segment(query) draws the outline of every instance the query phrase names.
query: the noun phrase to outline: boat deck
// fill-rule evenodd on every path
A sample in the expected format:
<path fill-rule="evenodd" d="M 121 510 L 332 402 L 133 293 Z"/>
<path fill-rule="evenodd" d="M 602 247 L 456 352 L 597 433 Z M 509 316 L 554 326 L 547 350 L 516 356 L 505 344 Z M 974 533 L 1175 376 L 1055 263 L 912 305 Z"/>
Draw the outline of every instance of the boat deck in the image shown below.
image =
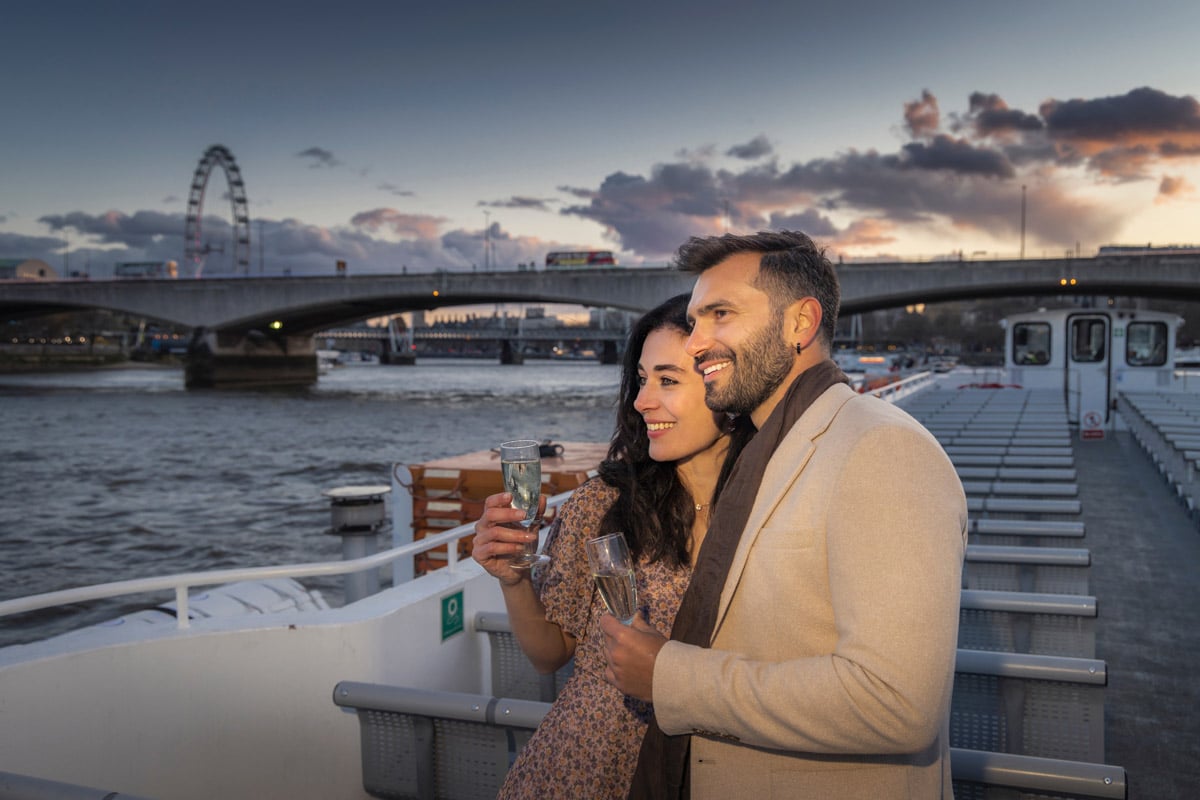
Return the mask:
<path fill-rule="evenodd" d="M 1098 599 L 1097 657 L 1107 661 L 1109 678 L 1105 714 L 1106 762 L 1126 768 L 1130 798 L 1181 798 L 1193 796 L 1200 783 L 1200 652 L 1200 529 L 1130 434 L 1118 433 L 1103 440 L 1073 443 L 1086 535 L 1084 545 L 1090 549 L 1092 592 Z"/>

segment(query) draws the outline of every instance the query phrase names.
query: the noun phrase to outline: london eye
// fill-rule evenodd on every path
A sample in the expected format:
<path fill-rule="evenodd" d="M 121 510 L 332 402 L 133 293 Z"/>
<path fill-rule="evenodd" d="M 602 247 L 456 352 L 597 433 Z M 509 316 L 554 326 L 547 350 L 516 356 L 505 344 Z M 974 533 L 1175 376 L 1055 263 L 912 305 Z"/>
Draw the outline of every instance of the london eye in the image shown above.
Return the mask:
<path fill-rule="evenodd" d="M 190 188 L 185 230 L 185 263 L 191 264 L 194 277 L 201 277 L 207 255 L 214 250 L 224 253 L 224 245 L 216 247 L 203 239 L 203 202 L 209 178 L 214 167 L 220 167 L 224 172 L 228 186 L 232 213 L 232 239 L 230 243 L 233 269 L 249 275 L 250 265 L 250 220 L 244 182 L 233 155 L 224 145 L 213 145 L 206 150 L 195 170 Z"/>

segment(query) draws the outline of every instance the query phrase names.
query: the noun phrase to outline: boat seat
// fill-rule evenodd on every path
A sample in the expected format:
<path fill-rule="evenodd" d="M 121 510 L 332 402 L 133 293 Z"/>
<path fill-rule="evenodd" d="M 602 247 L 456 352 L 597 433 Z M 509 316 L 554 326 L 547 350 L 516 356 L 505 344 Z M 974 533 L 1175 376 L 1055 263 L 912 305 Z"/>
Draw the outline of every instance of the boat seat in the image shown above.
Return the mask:
<path fill-rule="evenodd" d="M 500 698 L 484 695 L 345 681 L 336 684 L 332 699 L 337 706 L 357 714 L 359 721 L 363 788 L 370 796 L 384 798 L 495 798 L 509 767 L 552 705 L 548 703 Z M 1118 800 L 1127 797 L 1125 769 L 1109 765 L 951 746 L 951 767 L 956 797 L 984 797 L 989 787 L 1019 790 L 1021 794 L 1003 797 L 1100 798 Z"/>
<path fill-rule="evenodd" d="M 574 671 L 574 658 L 553 674 L 538 674 L 520 647 L 512 630 L 507 614 L 502 612 L 478 612 L 475 618 L 474 627 L 476 631 L 486 633 L 488 637 L 491 660 L 491 690 L 497 696 L 552 702 Z"/>
<path fill-rule="evenodd" d="M 956 472 L 961 480 L 1002 480 L 1047 482 L 1052 481 L 1062 481 L 1073 482 L 1077 480 L 1077 470 L 1073 468 L 1037 467 L 1008 467 L 996 465 L 956 466 Z"/>
<path fill-rule="evenodd" d="M 1078 484 L 1071 482 L 1060 482 L 1001 480 L 968 480 L 959 475 L 965 493 L 969 496 L 999 496 L 1036 498 L 1037 497 L 1078 497 Z"/>
<path fill-rule="evenodd" d="M 1072 468 L 1074 464 L 1073 455 L 1063 456 L 988 453 L 948 453 L 952 463 L 956 466 L 991 466 Z"/>
<path fill-rule="evenodd" d="M 1066 800 L 1123 800 L 1128 797 L 1126 769 L 1112 765 L 1033 757 L 951 747 L 951 764 L 954 796 L 960 800 L 979 798 L 1002 798 L 1014 800 L 1032 800 L 1049 796 Z"/>
<path fill-rule="evenodd" d="M 963 588 L 974 589 L 1085 595 L 1089 593 L 1090 553 L 1086 548 L 1069 548 L 968 544 L 963 571 Z"/>
<path fill-rule="evenodd" d="M 334 686 L 333 699 L 336 705 L 356 712 L 359 721 L 363 787 L 372 797 L 391 798 L 494 800 L 510 765 L 549 708 L 549 704 L 517 699 L 499 699 L 486 695 L 344 681 Z"/>
<path fill-rule="evenodd" d="M 1096 620 L 1098 613 L 1097 600 L 1094 596 L 993 590 L 964 589 L 960 596 L 958 647 L 966 649 L 1090 658 L 1096 655 Z"/>
<path fill-rule="evenodd" d="M 1104 698 L 1107 675 L 1105 662 L 1093 659 L 958 649 L 951 708 L 950 746 L 1098 763 L 1104 760 Z"/>
<path fill-rule="evenodd" d="M 1050 519 L 1020 519 L 970 518 L 968 522 L 968 542 L 974 544 L 1052 547 L 1074 547 L 1080 544 L 1079 540 L 1085 536 L 1085 524 L 1080 520 Z"/>
<path fill-rule="evenodd" d="M 1023 498 L 970 495 L 966 497 L 968 514 L 992 518 L 1026 520 L 1040 520 L 1046 517 L 1077 516 L 1081 513 L 1081 504 L 1079 500 L 1050 498 Z"/>

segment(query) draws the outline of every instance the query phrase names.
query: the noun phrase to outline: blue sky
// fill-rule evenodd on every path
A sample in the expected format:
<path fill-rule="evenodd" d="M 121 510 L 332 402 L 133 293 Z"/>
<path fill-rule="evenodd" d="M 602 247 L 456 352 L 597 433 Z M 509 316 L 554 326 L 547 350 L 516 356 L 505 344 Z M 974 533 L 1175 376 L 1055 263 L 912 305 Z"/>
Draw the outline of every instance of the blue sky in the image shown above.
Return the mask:
<path fill-rule="evenodd" d="M 683 2 L 337 3 L 0 0 L 4 23 L 0 59 L 0 258 L 38 257 L 105 275 L 115 260 L 181 259 L 189 183 L 200 156 L 213 143 L 230 148 L 245 180 L 252 224 L 252 271 L 329 272 L 340 258 L 355 272 L 482 267 L 486 238 L 498 266 L 542 260 L 549 249 L 612 248 L 624 264 L 663 263 L 688 235 L 799 227 L 847 258 L 1018 252 L 1022 186 L 1026 187 L 1026 254 L 1092 253 L 1101 244 L 1200 242 L 1200 70 L 1194 58 L 1200 3 L 1114 2 L 911 3 Z M 231 221 L 223 174 L 216 172 L 204 198 L 206 240 L 221 246 Z M 230 270 L 214 252 L 204 273 Z"/>

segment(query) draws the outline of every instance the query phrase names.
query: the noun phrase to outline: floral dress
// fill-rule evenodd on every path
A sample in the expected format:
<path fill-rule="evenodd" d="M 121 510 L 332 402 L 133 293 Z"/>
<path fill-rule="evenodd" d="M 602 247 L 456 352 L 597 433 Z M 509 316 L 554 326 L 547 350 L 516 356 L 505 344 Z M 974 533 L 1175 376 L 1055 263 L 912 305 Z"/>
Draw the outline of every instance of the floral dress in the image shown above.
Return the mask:
<path fill-rule="evenodd" d="M 545 550 L 553 557 L 550 565 L 537 573 L 535 581 L 548 618 L 577 639 L 574 673 L 509 772 L 499 798 L 625 798 L 636 766 L 639 750 L 653 706 L 625 695 L 604 680 L 605 658 L 598 620 L 607 610 L 594 586 L 583 542 L 598 535 L 601 520 L 617 496 L 617 490 L 594 478 L 580 487 L 562 508 L 548 535 Z M 692 572 L 689 566 L 673 567 L 641 559 L 636 566 L 638 607 L 654 627 L 667 637 Z"/>

